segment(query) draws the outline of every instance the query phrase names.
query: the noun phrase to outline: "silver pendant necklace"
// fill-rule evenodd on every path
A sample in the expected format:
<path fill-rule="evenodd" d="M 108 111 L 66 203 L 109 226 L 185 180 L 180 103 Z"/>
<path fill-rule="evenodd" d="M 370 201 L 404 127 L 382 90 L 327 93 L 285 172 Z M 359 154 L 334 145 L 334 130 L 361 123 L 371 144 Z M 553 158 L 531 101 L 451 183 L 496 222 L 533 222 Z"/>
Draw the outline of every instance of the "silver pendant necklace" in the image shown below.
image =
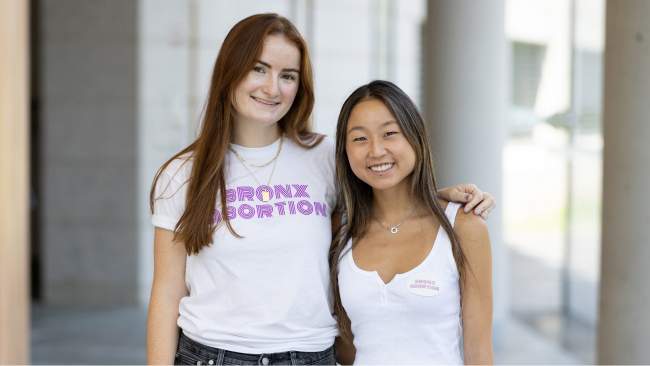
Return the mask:
<path fill-rule="evenodd" d="M 376 221 L 383 227 L 390 231 L 392 234 L 396 234 L 398 231 L 398 227 L 415 212 L 419 204 L 418 202 L 418 205 L 416 205 L 411 213 L 399 223 L 395 226 L 393 228 L 389 228 L 383 225 L 371 210 L 371 212 Z"/>

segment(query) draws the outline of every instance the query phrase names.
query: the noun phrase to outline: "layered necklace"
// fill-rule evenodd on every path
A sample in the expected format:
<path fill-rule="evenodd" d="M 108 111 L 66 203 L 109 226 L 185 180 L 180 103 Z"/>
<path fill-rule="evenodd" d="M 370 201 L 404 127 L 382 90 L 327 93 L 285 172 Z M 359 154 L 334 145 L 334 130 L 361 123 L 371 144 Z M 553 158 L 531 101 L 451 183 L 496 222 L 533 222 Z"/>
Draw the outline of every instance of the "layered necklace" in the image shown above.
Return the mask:
<path fill-rule="evenodd" d="M 229 144 L 228 148 L 238 159 L 255 180 L 257 182 L 258 186 L 262 186 L 255 176 L 248 168 L 246 165 L 247 164 L 254 168 L 260 168 L 265 167 L 272 163 L 273 163 L 273 168 L 271 174 L 267 183 L 264 187 L 262 193 L 262 201 L 267 202 L 270 200 L 270 195 L 267 189 L 273 175 L 277 160 L 282 148 L 283 144 L 283 135 L 281 135 L 278 150 L 274 158 L 268 162 L 264 164 L 260 165 L 256 165 L 251 163 L 246 160 Z"/>
<path fill-rule="evenodd" d="M 398 227 L 415 212 L 419 204 L 419 202 L 414 208 L 409 215 L 406 216 L 403 220 L 393 227 L 389 228 L 383 225 L 379 219 L 375 216 L 374 211 L 373 213 L 371 209 L 371 212 L 376 221 L 383 227 L 388 230 L 393 234 L 396 234 L 398 231 Z"/>

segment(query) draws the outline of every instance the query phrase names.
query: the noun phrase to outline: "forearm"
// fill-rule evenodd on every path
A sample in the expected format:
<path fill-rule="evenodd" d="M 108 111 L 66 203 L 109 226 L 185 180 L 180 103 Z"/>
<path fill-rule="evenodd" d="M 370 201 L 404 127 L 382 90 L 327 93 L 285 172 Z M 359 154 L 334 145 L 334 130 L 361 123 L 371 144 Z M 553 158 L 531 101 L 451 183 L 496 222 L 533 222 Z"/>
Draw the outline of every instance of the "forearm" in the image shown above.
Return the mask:
<path fill-rule="evenodd" d="M 147 364 L 152 365 L 173 365 L 179 337 L 180 333 L 180 329 L 177 325 L 177 321 L 179 316 L 179 306 L 180 298 L 168 297 L 158 294 L 152 291 L 149 308 L 147 326 Z"/>
<path fill-rule="evenodd" d="M 464 347 L 464 365 L 493 365 L 494 363 L 493 349 L 491 343 L 489 345 L 487 344 L 481 347 Z"/>

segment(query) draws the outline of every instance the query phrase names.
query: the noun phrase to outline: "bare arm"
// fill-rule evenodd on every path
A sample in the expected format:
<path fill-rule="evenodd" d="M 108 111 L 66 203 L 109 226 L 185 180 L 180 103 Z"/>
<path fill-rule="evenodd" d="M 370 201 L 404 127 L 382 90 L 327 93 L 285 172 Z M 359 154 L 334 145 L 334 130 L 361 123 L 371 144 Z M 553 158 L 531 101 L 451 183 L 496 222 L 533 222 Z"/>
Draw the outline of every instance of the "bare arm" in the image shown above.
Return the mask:
<path fill-rule="evenodd" d="M 335 342 L 338 348 L 338 355 L 336 358 L 337 363 L 344 365 L 351 365 L 354 363 L 356 352 L 356 350 L 353 344 L 354 335 L 351 332 L 351 323 L 344 310 L 342 315 L 340 314 L 343 320 L 343 324 L 347 332 L 347 338 L 348 344 L 340 336 L 335 339 Z"/>
<path fill-rule="evenodd" d="M 177 323 L 179 315 L 179 304 L 181 299 L 189 294 L 185 282 L 186 251 L 183 243 L 173 243 L 174 233 L 168 230 L 156 227 L 154 242 L 154 278 L 150 300 L 147 325 L 147 363 L 157 365 L 173 365 L 180 332 Z"/>
<path fill-rule="evenodd" d="M 464 360 L 466 365 L 485 365 L 494 363 L 492 343 L 492 312 L 493 308 L 492 287 L 492 266 L 490 240 L 486 224 L 481 217 L 473 215 L 457 215 L 455 229 L 460 239 L 462 248 L 467 260 L 466 277 L 463 289 L 462 323 L 463 329 Z"/>

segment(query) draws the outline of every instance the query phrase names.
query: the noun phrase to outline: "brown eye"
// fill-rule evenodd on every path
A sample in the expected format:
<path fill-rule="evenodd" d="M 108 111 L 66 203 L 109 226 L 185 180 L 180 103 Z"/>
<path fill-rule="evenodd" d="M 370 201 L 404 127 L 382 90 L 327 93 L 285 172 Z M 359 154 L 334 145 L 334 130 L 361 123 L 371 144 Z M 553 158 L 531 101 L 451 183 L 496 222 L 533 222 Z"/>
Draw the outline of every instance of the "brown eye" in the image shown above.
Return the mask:
<path fill-rule="evenodd" d="M 295 80 L 295 79 L 294 75 L 290 74 L 285 74 L 280 77 L 286 80 Z"/>

